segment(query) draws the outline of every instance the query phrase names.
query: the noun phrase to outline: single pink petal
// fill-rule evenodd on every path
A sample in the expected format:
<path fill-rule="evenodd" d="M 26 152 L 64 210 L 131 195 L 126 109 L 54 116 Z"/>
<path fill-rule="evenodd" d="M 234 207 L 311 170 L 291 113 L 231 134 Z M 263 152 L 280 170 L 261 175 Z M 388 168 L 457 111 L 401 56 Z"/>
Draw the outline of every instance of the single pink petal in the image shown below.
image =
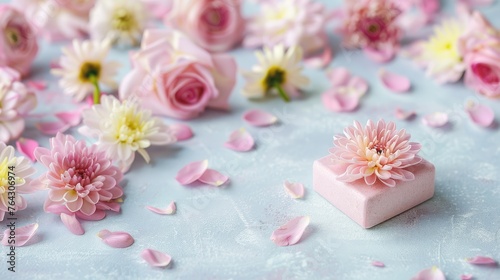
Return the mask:
<path fill-rule="evenodd" d="M 28 87 L 41 91 L 46 89 L 47 87 L 47 82 L 42 80 L 31 80 L 26 83 Z"/>
<path fill-rule="evenodd" d="M 312 68 L 323 68 L 327 66 L 332 60 L 332 51 L 329 46 L 326 46 L 322 52 L 317 54 L 317 55 L 309 57 L 304 60 L 304 64 Z"/>
<path fill-rule="evenodd" d="M 302 198 L 304 195 L 305 190 L 304 189 L 304 185 L 300 183 L 292 183 L 288 181 L 285 181 L 283 186 L 285 190 L 290 196 L 291 197 L 295 199 Z"/>
<path fill-rule="evenodd" d="M 172 130 L 178 141 L 182 141 L 187 140 L 193 137 L 193 133 L 190 127 L 187 125 L 180 123 L 175 124 L 169 125 L 170 129 Z"/>
<path fill-rule="evenodd" d="M 420 271 L 419 273 L 412 278 L 410 279 L 413 280 L 445 280 L 446 278 L 443 272 L 438 268 L 434 266 L 434 267 Z"/>
<path fill-rule="evenodd" d="M 372 260 L 371 265 L 377 267 L 381 267 L 381 268 L 385 267 L 385 264 L 383 262 L 377 261 L 373 261 Z"/>
<path fill-rule="evenodd" d="M 469 274 L 462 274 L 460 277 L 461 280 L 471 280 L 473 279 L 473 275 Z"/>
<path fill-rule="evenodd" d="M 38 130 L 47 135 L 55 135 L 59 132 L 61 132 L 61 133 L 65 131 L 71 127 L 70 125 L 60 121 L 56 121 L 58 122 L 44 122 L 38 123 L 35 125 Z"/>
<path fill-rule="evenodd" d="M 287 246 L 296 244 L 299 241 L 303 234 L 305 229 L 309 225 L 310 219 L 308 216 L 301 216 L 296 218 L 295 218 L 285 224 L 274 231 L 271 236 L 271 240 L 278 246 Z"/>
<path fill-rule="evenodd" d="M 384 70 L 386 69 L 381 69 L 379 72 L 379 77 L 383 83 L 385 87 L 395 92 L 405 92 L 409 91 L 411 87 L 411 83 L 410 81 L 407 77 L 391 72 Z"/>
<path fill-rule="evenodd" d="M 230 136 L 228 141 L 224 143 L 224 146 L 232 150 L 244 152 L 249 151 L 253 148 L 254 144 L 254 140 L 252 136 L 249 134 L 245 128 L 241 128 L 232 132 Z"/>
<path fill-rule="evenodd" d="M 166 267 L 170 264 L 171 260 L 171 256 L 162 252 L 156 250 L 150 249 L 146 249 L 141 252 L 141 257 L 150 265 L 154 267 Z"/>
<path fill-rule="evenodd" d="M 434 112 L 423 117 L 422 122 L 426 125 L 432 127 L 441 127 L 447 124 L 448 122 L 448 116 L 446 113 L 440 112 Z"/>
<path fill-rule="evenodd" d="M 1 243 L 5 246 L 14 246 L 19 247 L 23 246 L 33 237 L 39 226 L 38 223 L 34 223 L 25 226 L 19 227 L 14 229 L 14 234 L 11 235 L 11 228 L 7 228 L 4 232 L 3 237 Z"/>
<path fill-rule="evenodd" d="M 83 111 L 79 110 L 74 110 L 76 111 L 59 112 L 54 115 L 63 123 L 72 126 L 76 126 L 80 124 L 82 117 L 81 112 Z"/>
<path fill-rule="evenodd" d="M 482 104 L 477 104 L 472 101 L 468 101 L 465 109 L 472 121 L 476 124 L 483 127 L 487 127 L 491 125 L 494 121 L 495 117 L 494 112 L 490 107 Z"/>
<path fill-rule="evenodd" d="M 493 265 L 493 266 L 497 264 L 497 262 L 493 259 L 489 257 L 481 256 L 475 256 L 477 257 L 469 258 L 468 257 L 467 262 L 471 264 L 478 265 Z"/>
<path fill-rule="evenodd" d="M 414 111 L 404 111 L 404 110 L 400 108 L 396 108 L 395 113 L 396 118 L 400 119 L 401 120 L 408 120 L 416 116 L 416 112 Z"/>
<path fill-rule="evenodd" d="M 26 138 L 21 138 L 16 142 L 16 146 L 19 152 L 20 152 L 27 157 L 33 162 L 37 162 L 34 154 L 34 150 L 38 147 L 39 147 L 39 143 L 35 140 Z"/>
<path fill-rule="evenodd" d="M 203 174 L 198 180 L 206 184 L 212 185 L 217 187 L 222 185 L 228 181 L 229 177 L 225 175 L 224 175 L 217 171 L 212 169 L 207 169 Z"/>
<path fill-rule="evenodd" d="M 162 209 L 151 206 L 146 206 L 146 210 L 147 209 L 155 213 L 162 215 L 170 215 L 175 214 L 176 210 L 176 205 L 174 201 L 172 201 L 168 206 L 166 209 Z"/>
<path fill-rule="evenodd" d="M 393 59 L 395 54 L 395 52 L 393 48 L 387 48 L 383 50 L 376 49 L 367 47 L 363 49 L 364 54 L 370 59 L 373 61 L 380 63 L 384 63 L 389 61 Z"/>
<path fill-rule="evenodd" d="M 356 109 L 359 104 L 360 96 L 356 95 L 337 93 L 332 91 L 328 91 L 322 95 L 322 101 L 324 106 L 329 110 L 335 112 L 350 112 Z"/>
<path fill-rule="evenodd" d="M 351 74 L 350 73 L 346 68 L 342 67 L 337 67 L 339 68 L 334 68 L 327 72 L 327 75 L 329 80 L 333 87 L 339 87 L 348 85 L 349 82 L 351 78 Z"/>
<path fill-rule="evenodd" d="M 243 118 L 246 122 L 253 126 L 262 127 L 271 125 L 277 122 L 277 117 L 269 113 L 259 109 L 253 109 L 244 113 Z"/>
<path fill-rule="evenodd" d="M 190 163 L 182 168 L 176 175 L 176 179 L 180 184 L 185 185 L 191 184 L 197 180 L 204 174 L 208 167 L 208 160 L 202 160 L 204 161 L 199 161 Z"/>
<path fill-rule="evenodd" d="M 59 60 L 52 60 L 51 62 L 50 60 L 49 67 L 52 69 L 60 69 L 61 67 Z"/>
<path fill-rule="evenodd" d="M 134 239 L 129 233 L 120 231 L 111 232 L 111 231 L 105 229 L 100 231 L 97 235 L 101 238 L 104 243 L 111 247 L 116 248 L 125 248 L 130 246 L 134 243 Z"/>
<path fill-rule="evenodd" d="M 75 215 L 76 214 L 73 214 L 69 215 L 65 213 L 60 213 L 60 217 L 63 223 L 67 228 L 71 232 L 76 235 L 83 235 L 85 232 L 79 221 L 77 219 Z"/>

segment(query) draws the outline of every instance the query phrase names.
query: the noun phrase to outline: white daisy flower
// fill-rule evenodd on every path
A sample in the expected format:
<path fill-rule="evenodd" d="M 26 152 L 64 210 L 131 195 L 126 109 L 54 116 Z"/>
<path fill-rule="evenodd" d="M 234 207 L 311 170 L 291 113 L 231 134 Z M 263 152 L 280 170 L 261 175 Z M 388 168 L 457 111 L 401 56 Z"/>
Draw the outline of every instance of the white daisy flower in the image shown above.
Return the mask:
<path fill-rule="evenodd" d="M 114 61 L 109 62 L 105 60 L 109 50 L 109 44 L 105 42 L 87 41 L 82 41 L 74 40 L 71 47 L 66 47 L 62 49 L 63 55 L 60 61 L 61 68 L 51 70 L 53 74 L 61 77 L 59 84 L 66 94 L 73 96 L 77 101 L 81 101 L 90 93 L 94 92 L 94 102 L 99 104 L 99 84 L 101 83 L 113 89 L 117 87 L 117 83 L 113 80 L 120 64 Z"/>
<path fill-rule="evenodd" d="M 108 40 L 113 43 L 121 45 L 137 45 L 140 43 L 140 39 L 148 21 L 148 14 L 143 2 L 136 0 L 99 0 L 90 13 L 90 34 L 93 39 L 102 40 Z"/>
<path fill-rule="evenodd" d="M 149 155 L 145 149 L 152 145 L 167 145 L 175 142 L 176 138 L 170 128 L 166 125 L 158 117 L 152 117 L 152 113 L 148 110 L 141 109 L 136 102 L 129 100 L 121 102 L 113 96 L 104 96 L 101 98 L 102 104 L 92 105 L 92 108 L 84 110 L 82 114 L 84 127 L 83 125 L 78 131 L 84 135 L 98 139 L 97 145 L 103 150 L 107 152 L 108 156 L 118 163 L 119 167 L 123 172 L 127 171 L 134 160 L 136 151 L 149 163 L 150 159 Z"/>
<path fill-rule="evenodd" d="M 300 47 L 290 47 L 287 51 L 283 45 L 277 45 L 271 49 L 264 47 L 263 51 L 256 51 L 256 56 L 260 64 L 252 67 L 251 71 L 244 72 L 243 74 L 247 82 L 242 91 L 243 95 L 249 98 L 262 98 L 268 93 L 277 92 L 287 103 L 291 98 L 287 95 L 295 96 L 299 96 L 299 90 L 308 85 L 309 79 L 301 74 L 302 68 L 300 64 L 302 57 L 302 51 Z"/>

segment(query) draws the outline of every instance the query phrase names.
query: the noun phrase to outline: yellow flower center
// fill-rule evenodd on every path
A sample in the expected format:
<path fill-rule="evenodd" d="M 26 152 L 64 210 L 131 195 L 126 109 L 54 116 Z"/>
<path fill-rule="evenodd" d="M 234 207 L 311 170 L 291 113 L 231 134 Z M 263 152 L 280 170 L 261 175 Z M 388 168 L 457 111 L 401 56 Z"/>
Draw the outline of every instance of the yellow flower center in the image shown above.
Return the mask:
<path fill-rule="evenodd" d="M 458 40 L 461 35 L 461 30 L 460 25 L 456 22 L 452 21 L 448 21 L 435 28 L 434 34 L 424 45 L 425 52 L 430 56 L 438 60 L 445 60 L 457 62 L 461 61 L 461 57 L 458 51 Z"/>
<path fill-rule="evenodd" d="M 98 62 L 86 62 L 81 65 L 79 75 L 79 79 L 83 82 L 92 82 L 92 79 L 99 80 L 100 75 L 101 71 L 101 64 Z"/>
<path fill-rule="evenodd" d="M 114 135 L 117 140 L 122 143 L 127 144 L 133 144 L 138 142 L 144 139 L 145 133 L 153 124 L 152 121 L 143 121 L 143 112 L 137 112 L 133 106 L 129 106 L 126 102 L 115 112 L 113 117 L 115 121 L 115 131 Z"/>
<path fill-rule="evenodd" d="M 285 70 L 281 68 L 276 66 L 271 66 L 268 71 L 266 75 L 262 82 L 265 89 L 268 90 L 274 87 L 279 85 L 279 86 L 283 85 L 286 81 L 286 72 Z"/>
<path fill-rule="evenodd" d="M 136 20 L 134 16 L 131 12 L 124 8 L 117 8 L 113 15 L 112 21 L 112 25 L 114 29 L 122 31 L 129 31 L 133 29 L 137 25 Z"/>
<path fill-rule="evenodd" d="M 13 28 L 6 28 L 5 33 L 7 41 L 11 46 L 16 46 L 20 43 L 21 37 L 19 31 Z"/>
<path fill-rule="evenodd" d="M 15 170 L 10 170 L 9 167 L 15 165 L 16 161 L 17 163 L 17 158 L 10 158 L 10 159 L 6 157 L 3 160 L 0 164 L 0 195 L 8 196 L 7 195 L 9 189 L 8 189 L 11 184 L 8 183 L 13 181 L 9 179 L 9 172 L 11 172 L 10 176 L 12 180 L 13 172 L 15 175 Z M 14 180 L 15 182 L 14 186 L 16 186 L 20 185 L 24 183 L 23 179 L 16 176 L 14 176 Z"/>

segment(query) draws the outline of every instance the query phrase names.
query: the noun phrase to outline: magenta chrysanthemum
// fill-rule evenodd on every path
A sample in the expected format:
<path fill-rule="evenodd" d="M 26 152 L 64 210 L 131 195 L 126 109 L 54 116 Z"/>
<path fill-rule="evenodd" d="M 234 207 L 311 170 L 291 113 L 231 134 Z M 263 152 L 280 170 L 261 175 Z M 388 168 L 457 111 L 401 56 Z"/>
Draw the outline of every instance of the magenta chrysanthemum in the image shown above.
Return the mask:
<path fill-rule="evenodd" d="M 414 174 L 406 169 L 421 162 L 422 158 L 417 155 L 421 147 L 420 143 L 409 142 L 411 136 L 404 129 L 397 131 L 394 123 L 390 122 L 386 124 L 382 119 L 376 124 L 369 120 L 364 129 L 359 122 L 355 121 L 353 126 L 347 127 L 344 131 L 344 135 L 338 135 L 334 137 L 334 146 L 330 151 L 336 164 L 343 172 L 338 178 L 339 181 L 350 182 L 363 178 L 368 185 L 373 185 L 378 180 L 390 187 L 396 186 L 396 180 L 409 181 L 415 179 Z"/>
<path fill-rule="evenodd" d="M 35 156 L 39 162 L 48 168 L 48 172 L 44 174 L 32 183 L 40 185 L 49 189 L 49 194 L 44 206 L 45 211 L 63 216 L 68 215 L 73 218 L 79 218 L 89 220 L 99 220 L 105 218 L 105 210 L 119 211 L 120 206 L 115 200 L 123 195 L 122 188 L 118 185 L 123 177 L 122 172 L 116 167 L 112 165 L 112 160 L 107 157 L 105 151 L 99 151 L 96 145 L 88 147 L 84 141 L 77 141 L 73 136 L 60 134 L 50 140 L 51 150 L 39 147 L 35 151 Z"/>

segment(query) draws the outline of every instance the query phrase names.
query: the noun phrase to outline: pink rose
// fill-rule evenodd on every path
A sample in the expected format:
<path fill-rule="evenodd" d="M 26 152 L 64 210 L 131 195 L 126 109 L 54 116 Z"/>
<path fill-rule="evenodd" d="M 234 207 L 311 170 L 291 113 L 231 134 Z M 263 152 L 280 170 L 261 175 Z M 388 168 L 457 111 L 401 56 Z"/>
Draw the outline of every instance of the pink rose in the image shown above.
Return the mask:
<path fill-rule="evenodd" d="M 29 71 L 32 63 L 38 51 L 38 46 L 35 34 L 31 28 L 24 15 L 9 5 L 0 5 L 0 66 L 7 66 L 18 70 L 22 75 L 26 75 Z"/>
<path fill-rule="evenodd" d="M 132 55 L 133 70 L 126 75 L 120 86 L 119 94 L 121 99 L 136 98 L 144 108 L 152 110 L 155 114 L 168 116 L 181 119 L 190 119 L 196 117 L 207 108 L 228 109 L 228 98 L 235 84 L 236 68 L 235 60 L 231 56 L 224 54 L 212 55 L 196 45 L 186 37 L 178 32 L 171 30 L 145 30 L 141 50 Z"/>
<path fill-rule="evenodd" d="M 167 26 L 170 22 L 175 27 L 187 34 L 193 41 L 202 47 L 212 52 L 217 52 L 229 50 L 241 41 L 244 31 L 245 23 L 240 10 L 241 0 L 174 0 L 173 8 L 169 15 L 165 18 Z"/>

